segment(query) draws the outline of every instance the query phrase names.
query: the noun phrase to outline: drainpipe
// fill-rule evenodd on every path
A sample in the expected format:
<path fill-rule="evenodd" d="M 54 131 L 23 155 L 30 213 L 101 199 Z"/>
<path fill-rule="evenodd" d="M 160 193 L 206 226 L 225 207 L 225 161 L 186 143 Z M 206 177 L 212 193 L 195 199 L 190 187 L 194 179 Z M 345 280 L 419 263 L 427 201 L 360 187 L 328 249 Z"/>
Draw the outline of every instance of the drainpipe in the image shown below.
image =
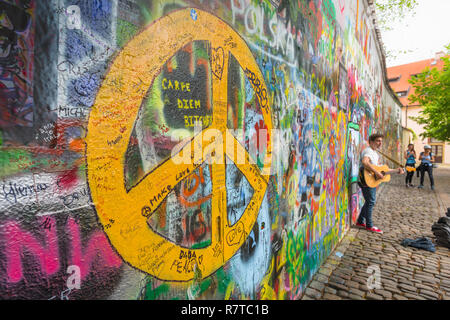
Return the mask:
<path fill-rule="evenodd" d="M 406 110 L 405 123 L 406 121 L 405 126 L 407 128 L 408 128 L 407 124 L 408 118 L 408 103 L 406 106 Z"/>

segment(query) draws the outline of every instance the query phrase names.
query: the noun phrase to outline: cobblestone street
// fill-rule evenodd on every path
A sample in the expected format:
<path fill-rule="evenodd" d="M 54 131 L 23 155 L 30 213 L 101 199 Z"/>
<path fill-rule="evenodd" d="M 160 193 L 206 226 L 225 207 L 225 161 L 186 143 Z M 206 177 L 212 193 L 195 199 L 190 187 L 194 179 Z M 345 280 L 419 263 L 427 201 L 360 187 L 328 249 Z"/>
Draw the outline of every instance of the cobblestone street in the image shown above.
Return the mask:
<path fill-rule="evenodd" d="M 362 300 L 366 299 L 377 300 L 450 300 L 450 249 L 435 244 L 435 238 L 430 227 L 441 217 L 445 216 L 446 208 L 450 206 L 450 167 L 434 168 L 436 191 L 431 191 L 428 176 L 425 176 L 425 189 L 409 188 L 404 187 L 404 176 L 393 175 L 391 181 L 380 188 L 373 214 L 374 225 L 383 230 L 385 234 L 381 235 L 352 227 L 309 284 L 302 299 L 307 300 L 339 300 L 343 299 Z M 427 236 L 435 245 L 436 253 L 400 245 L 404 238 L 414 239 Z M 419 179 L 414 175 L 413 184 L 418 185 Z"/>

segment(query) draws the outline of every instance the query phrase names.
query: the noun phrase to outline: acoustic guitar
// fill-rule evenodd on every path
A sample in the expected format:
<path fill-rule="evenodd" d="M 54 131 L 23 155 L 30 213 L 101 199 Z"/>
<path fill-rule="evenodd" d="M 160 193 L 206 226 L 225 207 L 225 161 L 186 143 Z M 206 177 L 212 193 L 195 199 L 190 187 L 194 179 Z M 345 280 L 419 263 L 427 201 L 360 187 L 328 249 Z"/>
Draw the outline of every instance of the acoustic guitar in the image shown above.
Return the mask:
<path fill-rule="evenodd" d="M 397 169 L 390 169 L 387 165 L 377 166 L 375 164 L 374 168 L 385 176 L 381 179 L 377 178 L 372 171 L 370 171 L 364 168 L 363 173 L 366 185 L 372 188 L 376 187 L 384 182 L 389 182 L 391 178 L 390 175 L 392 173 L 397 173 Z M 413 172 L 417 170 L 413 167 L 405 166 L 398 162 L 397 160 L 393 159 L 379 150 L 375 150 L 380 154 L 394 163 L 398 165 L 405 170 L 409 172 Z"/>
<path fill-rule="evenodd" d="M 384 182 L 389 182 L 391 178 L 390 174 L 392 173 L 396 173 L 399 171 L 396 169 L 390 169 L 387 165 L 383 165 L 381 166 L 373 166 L 376 170 L 384 175 L 385 176 L 381 179 L 376 177 L 374 173 L 373 172 L 366 169 L 364 169 L 364 179 L 367 186 L 373 188 L 377 187 L 379 185 Z"/>

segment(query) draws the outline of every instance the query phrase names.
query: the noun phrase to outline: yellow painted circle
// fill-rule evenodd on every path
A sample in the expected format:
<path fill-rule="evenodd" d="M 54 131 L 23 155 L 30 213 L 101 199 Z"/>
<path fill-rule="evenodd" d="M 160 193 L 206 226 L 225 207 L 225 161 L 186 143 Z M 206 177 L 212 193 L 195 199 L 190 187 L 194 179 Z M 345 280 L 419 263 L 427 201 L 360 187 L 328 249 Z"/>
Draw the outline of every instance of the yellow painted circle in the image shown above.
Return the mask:
<path fill-rule="evenodd" d="M 243 68 L 257 95 L 265 123 L 270 134 L 272 127 L 271 110 L 263 77 L 251 52 L 243 39 L 225 22 L 204 11 L 189 8 L 174 12 L 154 22 L 131 40 L 113 61 L 98 93 L 89 118 L 86 152 L 88 179 L 92 199 L 100 221 L 111 243 L 123 259 L 132 266 L 163 280 L 186 281 L 193 279 L 195 264 L 202 277 L 207 277 L 218 269 L 235 254 L 250 233 L 255 222 L 266 190 L 271 160 L 271 146 L 269 138 L 264 166 L 261 171 L 256 165 L 249 163 L 249 155 L 238 142 L 237 151 L 245 155 L 246 163 L 237 165 L 254 189 L 254 194 L 241 218 L 233 226 L 228 225 L 226 205 L 225 164 L 212 164 L 212 212 L 211 243 L 207 248 L 187 249 L 175 244 L 152 230 L 146 223 L 147 219 L 157 208 L 176 185 L 186 177 L 186 172 L 193 172 L 200 164 L 175 164 L 171 158 L 161 163 L 131 190 L 126 190 L 124 176 L 125 155 L 136 118 L 146 92 L 136 89 L 143 81 L 146 88 L 150 87 L 164 65 L 176 52 L 194 40 L 208 40 L 211 46 L 212 84 L 213 120 L 210 127 L 219 130 L 225 138 L 227 134 L 227 99 L 228 59 L 231 52 Z M 193 148 L 196 137 L 187 144 Z M 195 10 L 196 15 L 191 15 L 191 10 Z"/>

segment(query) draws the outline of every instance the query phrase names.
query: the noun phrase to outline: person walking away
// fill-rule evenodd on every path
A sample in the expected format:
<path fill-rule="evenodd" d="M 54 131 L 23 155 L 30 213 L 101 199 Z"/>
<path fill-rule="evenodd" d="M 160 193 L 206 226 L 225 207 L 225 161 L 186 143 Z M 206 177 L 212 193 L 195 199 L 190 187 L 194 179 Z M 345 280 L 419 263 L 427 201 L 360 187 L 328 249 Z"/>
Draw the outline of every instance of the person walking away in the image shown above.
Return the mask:
<path fill-rule="evenodd" d="M 404 154 L 404 158 L 406 159 L 406 163 L 405 167 L 415 168 L 416 158 L 416 153 L 414 149 L 414 144 L 409 144 L 407 149 Z M 406 186 L 407 187 L 414 187 L 412 184 L 412 179 L 414 175 L 414 170 L 408 171 L 407 169 L 406 174 L 405 182 Z"/>
<path fill-rule="evenodd" d="M 429 145 L 425 145 L 424 150 L 425 151 L 420 153 L 419 160 L 421 160 L 420 171 L 421 175 L 420 176 L 420 185 L 417 187 L 421 189 L 425 186 L 423 184 L 424 182 L 425 172 L 427 172 L 429 177 L 431 186 L 431 190 L 434 190 L 433 166 L 435 159 L 434 155 L 431 151 L 431 146 Z"/>
<path fill-rule="evenodd" d="M 359 216 L 355 225 L 358 227 L 364 228 L 369 231 L 381 234 L 384 232 L 372 224 L 372 212 L 376 202 L 376 188 L 368 187 L 365 182 L 363 173 L 364 169 L 368 170 L 374 173 L 375 177 L 379 179 L 383 179 L 384 175 L 375 168 L 379 165 L 379 154 L 375 151 L 381 148 L 383 137 L 381 134 L 372 134 L 369 138 L 369 146 L 362 151 L 361 155 L 360 174 L 359 185 L 361 188 L 365 202 L 362 208 Z M 398 173 L 402 174 L 404 169 L 398 168 Z"/>

